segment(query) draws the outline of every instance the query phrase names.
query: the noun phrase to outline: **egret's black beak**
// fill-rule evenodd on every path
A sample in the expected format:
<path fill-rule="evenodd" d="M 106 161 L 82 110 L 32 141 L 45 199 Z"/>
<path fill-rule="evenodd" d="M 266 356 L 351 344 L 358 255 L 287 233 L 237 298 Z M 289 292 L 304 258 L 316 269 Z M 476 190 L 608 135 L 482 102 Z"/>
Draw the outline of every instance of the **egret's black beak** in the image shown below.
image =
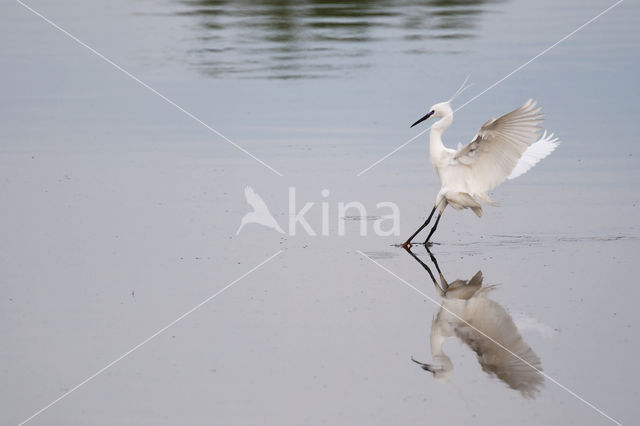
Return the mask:
<path fill-rule="evenodd" d="M 411 128 L 415 126 L 425 120 L 432 116 L 434 113 L 434 111 L 431 111 L 424 116 L 418 120 L 410 126 Z"/>

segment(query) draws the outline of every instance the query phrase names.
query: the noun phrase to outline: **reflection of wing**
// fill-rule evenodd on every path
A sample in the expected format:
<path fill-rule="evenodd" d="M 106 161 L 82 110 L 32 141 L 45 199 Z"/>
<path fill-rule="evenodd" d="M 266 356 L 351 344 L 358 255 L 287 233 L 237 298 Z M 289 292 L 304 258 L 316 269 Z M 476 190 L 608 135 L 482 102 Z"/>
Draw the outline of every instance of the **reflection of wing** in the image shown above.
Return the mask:
<path fill-rule="evenodd" d="M 475 295 L 478 290 L 482 287 L 483 279 L 482 271 L 478 271 L 470 280 L 457 280 L 449 284 L 447 289 L 445 292 L 445 297 L 451 299 L 463 299 L 467 300 Z M 489 286 L 489 289 L 494 287 Z"/>
<path fill-rule="evenodd" d="M 478 300 L 473 299 L 469 302 L 477 306 L 469 306 L 473 313 L 468 317 L 469 324 L 481 331 L 527 362 L 520 360 L 474 329 L 463 323 L 459 324 L 455 330 L 456 335 L 474 351 L 484 371 L 491 375 L 496 376 L 511 388 L 520 391 L 523 396 L 531 398 L 535 396 L 544 380 L 543 376 L 530 367 L 532 366 L 541 371 L 541 363 L 539 358 L 522 338 L 517 328 L 508 313 L 497 303 L 481 296 Z"/>
<path fill-rule="evenodd" d="M 248 185 L 245 189 L 245 194 L 247 202 L 251 205 L 256 212 L 262 214 L 266 213 L 270 215 L 268 208 L 265 203 L 263 199 Z"/>
<path fill-rule="evenodd" d="M 539 113 L 541 108 L 536 108 L 536 103 L 530 99 L 525 104 L 513 111 L 497 119 L 491 119 L 483 124 L 473 140 L 455 154 L 454 161 L 461 167 L 465 167 L 468 173 L 467 183 L 471 186 L 470 191 L 475 194 L 483 194 L 503 182 L 513 171 L 520 158 L 530 145 L 536 141 L 539 130 L 539 125 L 543 120 L 543 115 Z"/>

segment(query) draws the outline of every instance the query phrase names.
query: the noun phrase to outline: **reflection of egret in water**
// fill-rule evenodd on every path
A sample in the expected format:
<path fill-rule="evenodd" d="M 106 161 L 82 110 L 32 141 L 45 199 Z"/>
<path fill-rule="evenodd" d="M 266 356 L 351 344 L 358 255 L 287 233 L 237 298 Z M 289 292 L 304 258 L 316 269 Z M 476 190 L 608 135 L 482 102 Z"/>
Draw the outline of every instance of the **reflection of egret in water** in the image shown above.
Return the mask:
<path fill-rule="evenodd" d="M 217 0 L 178 0 L 177 15 L 193 18 L 199 47 L 189 51 L 189 61 L 204 73 L 215 76 L 230 74 L 243 77 L 294 78 L 313 78 L 330 76 L 337 72 L 372 66 L 372 61 L 364 58 L 380 53 L 387 57 L 394 54 L 457 53 L 462 48 L 454 42 L 477 37 L 481 19 L 484 14 L 497 8 L 491 6 L 501 0 L 443 0 L 393 2 L 387 1 L 355 0 L 336 2 L 313 0 L 297 2 L 274 0 L 260 2 Z"/>
<path fill-rule="evenodd" d="M 443 352 L 443 343 L 449 337 L 456 336 L 474 351 L 483 370 L 491 376 L 499 378 L 511 388 L 520 392 L 524 397 L 531 398 L 535 397 L 544 381 L 541 371 L 541 361 L 528 344 L 524 341 L 511 317 L 502 306 L 488 297 L 495 286 L 483 286 L 483 276 L 480 270 L 469 280 L 456 280 L 450 283 L 446 281 L 433 254 L 429 253 L 439 275 L 439 283 L 428 265 L 409 250 L 407 250 L 426 270 L 443 299 L 440 310 L 431 325 L 430 343 L 433 360 L 431 364 L 423 363 L 412 359 L 439 380 L 447 380 L 453 369 L 453 365 L 449 357 Z"/>

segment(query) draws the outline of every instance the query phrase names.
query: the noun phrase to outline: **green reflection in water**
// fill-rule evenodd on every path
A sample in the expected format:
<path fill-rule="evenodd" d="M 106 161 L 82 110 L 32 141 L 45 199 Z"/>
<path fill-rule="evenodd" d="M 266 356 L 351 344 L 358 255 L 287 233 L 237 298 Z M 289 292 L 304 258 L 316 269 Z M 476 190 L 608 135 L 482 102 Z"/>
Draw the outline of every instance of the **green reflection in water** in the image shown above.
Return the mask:
<path fill-rule="evenodd" d="M 501 1 L 456 0 L 450 1 L 349 1 L 343 2 L 315 0 L 298 2 L 288 1 L 261 1 L 179 0 L 176 15 L 194 18 L 190 22 L 196 33 L 196 47 L 189 50 L 188 62 L 210 76 L 220 76 L 230 73 L 236 76 L 252 78 L 310 78 L 327 77 L 374 65 L 375 61 L 398 54 L 458 53 L 466 48 L 461 43 L 478 35 L 483 14 L 498 11 L 497 6 Z"/>

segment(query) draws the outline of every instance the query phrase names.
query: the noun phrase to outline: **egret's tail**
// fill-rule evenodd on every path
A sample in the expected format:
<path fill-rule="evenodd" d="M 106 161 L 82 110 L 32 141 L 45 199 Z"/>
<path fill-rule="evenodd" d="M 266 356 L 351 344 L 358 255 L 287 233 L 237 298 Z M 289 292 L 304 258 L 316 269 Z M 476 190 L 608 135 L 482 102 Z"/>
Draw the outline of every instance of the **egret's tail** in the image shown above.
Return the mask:
<path fill-rule="evenodd" d="M 476 200 L 482 204 L 493 206 L 497 206 L 497 203 L 491 199 L 489 195 L 485 192 L 485 193 L 478 194 L 474 194 L 473 196 Z"/>
<path fill-rule="evenodd" d="M 470 208 L 480 219 L 483 213 L 481 204 L 472 196 L 465 192 L 453 192 L 445 194 L 445 197 L 449 205 L 451 205 L 454 209 L 458 210 L 466 208 Z"/>
<path fill-rule="evenodd" d="M 520 176 L 525 173 L 538 163 L 541 160 L 546 157 L 554 151 L 560 143 L 558 138 L 552 133 L 547 135 L 546 129 L 540 139 L 540 140 L 530 145 L 524 152 L 509 176 L 506 179 L 513 179 Z"/>
<path fill-rule="evenodd" d="M 476 214 L 478 218 L 481 218 L 483 213 L 482 207 L 478 206 L 479 207 L 470 207 L 475 214 Z"/>

